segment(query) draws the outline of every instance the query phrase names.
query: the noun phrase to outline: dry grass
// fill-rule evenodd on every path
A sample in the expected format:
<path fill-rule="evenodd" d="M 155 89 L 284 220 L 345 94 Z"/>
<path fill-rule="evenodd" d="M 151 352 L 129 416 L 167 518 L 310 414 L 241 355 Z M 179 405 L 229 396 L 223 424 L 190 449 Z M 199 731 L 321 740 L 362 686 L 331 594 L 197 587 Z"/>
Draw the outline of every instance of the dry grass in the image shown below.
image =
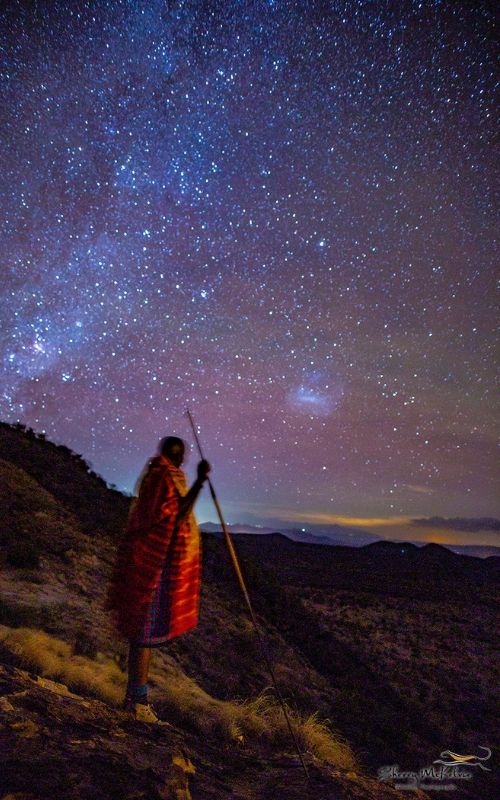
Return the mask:
<path fill-rule="evenodd" d="M 359 767 L 353 752 L 347 741 L 337 733 L 330 729 L 328 722 L 318 719 L 317 714 L 313 714 L 300 723 L 299 732 L 306 750 L 315 754 L 320 760 L 334 765 L 342 769 L 359 771 Z"/>
<path fill-rule="evenodd" d="M 282 709 L 276 700 L 266 692 L 252 700 L 243 702 L 222 701 L 210 696 L 196 682 L 174 666 L 169 665 L 160 670 L 153 670 L 151 677 L 152 694 L 164 716 L 174 722 L 188 726 L 204 735 L 229 741 L 250 741 L 261 740 L 275 746 L 290 747 L 290 734 Z M 127 677 L 111 657 L 98 654 L 95 659 L 75 654 L 69 644 L 38 630 L 27 628 L 10 628 L 0 625 L 0 643 L 17 656 L 23 664 L 44 676 L 64 683 L 72 691 L 97 697 L 112 705 L 118 705 L 123 697 Z M 348 744 L 315 715 L 303 718 L 287 707 L 294 731 L 302 749 L 313 754 L 322 761 L 346 770 L 358 769 L 356 760 Z"/>
<path fill-rule="evenodd" d="M 326 721 L 321 721 L 316 714 L 303 718 L 287 706 L 287 712 L 290 722 L 300 746 L 304 750 L 313 754 L 320 760 L 346 770 L 358 769 L 357 761 L 349 744 L 338 734 L 331 729 Z M 242 716 L 241 725 L 244 731 L 251 736 L 258 732 L 258 728 L 264 728 L 261 733 L 278 745 L 290 746 L 290 732 L 281 706 L 274 697 L 265 692 L 256 698 L 245 702 L 239 706 Z"/>
<path fill-rule="evenodd" d="M 207 735 L 218 735 L 227 740 L 238 740 L 242 733 L 237 714 L 235 714 L 235 704 L 228 701 L 218 700 L 207 693 L 192 679 L 176 668 L 168 667 L 160 673 L 153 670 L 150 682 L 153 689 L 153 699 L 157 698 L 155 703 L 165 714 L 165 718 L 177 721 Z"/>
<path fill-rule="evenodd" d="M 0 643 L 19 657 L 23 664 L 37 671 L 43 676 L 61 681 L 75 692 L 89 694 L 102 699 L 115 706 L 122 700 L 126 679 L 124 674 L 113 659 L 103 656 L 92 659 L 73 654 L 72 646 L 39 630 L 28 628 L 9 628 L 0 625 Z"/>

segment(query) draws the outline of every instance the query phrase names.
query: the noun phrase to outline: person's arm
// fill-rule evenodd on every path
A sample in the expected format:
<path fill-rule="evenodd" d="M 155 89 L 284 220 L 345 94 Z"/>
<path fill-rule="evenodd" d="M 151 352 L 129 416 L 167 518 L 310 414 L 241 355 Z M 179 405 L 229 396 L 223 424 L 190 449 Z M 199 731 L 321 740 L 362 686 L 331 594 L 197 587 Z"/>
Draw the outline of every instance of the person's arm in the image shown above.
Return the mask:
<path fill-rule="evenodd" d="M 207 479 L 211 468 L 209 464 L 205 459 L 199 462 L 197 470 L 197 477 L 193 484 L 186 495 L 179 500 L 179 511 L 177 519 L 179 521 L 190 513 L 194 505 L 204 483 Z"/>

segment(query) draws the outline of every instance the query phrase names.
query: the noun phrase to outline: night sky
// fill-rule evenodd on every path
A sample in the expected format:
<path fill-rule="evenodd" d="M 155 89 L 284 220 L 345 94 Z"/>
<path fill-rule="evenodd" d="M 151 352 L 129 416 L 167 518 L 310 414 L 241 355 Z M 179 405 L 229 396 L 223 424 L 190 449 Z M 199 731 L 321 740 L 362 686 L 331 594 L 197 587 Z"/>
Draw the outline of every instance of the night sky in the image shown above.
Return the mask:
<path fill-rule="evenodd" d="M 161 435 L 176 434 L 192 442 L 184 408 L 189 406 L 199 427 L 219 497 L 230 522 L 351 523 L 365 527 L 429 516 L 473 518 L 500 515 L 495 457 L 494 266 L 494 86 L 493 3 L 434 0 L 389 2 L 187 1 L 39 2 L 2 3 L 0 87 L 0 250 L 2 282 L 0 419 L 22 422 L 81 453 L 107 481 L 129 491 Z M 198 508 L 199 519 L 215 518 L 206 496 Z M 191 477 L 198 457 L 192 451 L 186 467 Z"/>

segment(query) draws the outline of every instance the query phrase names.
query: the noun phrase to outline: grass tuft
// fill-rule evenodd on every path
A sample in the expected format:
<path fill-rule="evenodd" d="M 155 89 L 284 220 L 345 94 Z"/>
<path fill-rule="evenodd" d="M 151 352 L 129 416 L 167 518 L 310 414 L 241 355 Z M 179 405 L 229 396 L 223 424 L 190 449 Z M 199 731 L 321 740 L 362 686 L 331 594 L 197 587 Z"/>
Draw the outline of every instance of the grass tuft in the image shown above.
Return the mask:
<path fill-rule="evenodd" d="M 358 765 L 352 750 L 348 743 L 338 734 L 330 728 L 327 721 L 321 721 L 316 713 L 304 718 L 287 705 L 287 714 L 301 749 L 311 753 L 321 760 L 343 769 L 357 769 Z M 251 736 L 257 734 L 256 723 L 261 729 L 260 735 L 272 741 L 276 746 L 290 746 L 290 732 L 281 706 L 277 700 L 266 691 L 256 698 L 245 702 L 240 705 L 241 712 L 243 717 L 241 723 L 242 729 Z"/>

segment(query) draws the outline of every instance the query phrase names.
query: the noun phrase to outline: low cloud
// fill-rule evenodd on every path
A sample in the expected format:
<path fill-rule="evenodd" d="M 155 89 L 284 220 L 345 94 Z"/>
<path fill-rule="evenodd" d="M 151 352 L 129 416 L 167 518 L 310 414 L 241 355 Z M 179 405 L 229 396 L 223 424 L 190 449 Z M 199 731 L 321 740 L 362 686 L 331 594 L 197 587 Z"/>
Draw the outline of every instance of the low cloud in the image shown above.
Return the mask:
<path fill-rule="evenodd" d="M 359 517 L 343 516 L 329 513 L 315 512 L 298 512 L 293 510 L 275 509 L 270 508 L 266 512 L 265 516 L 296 523 L 303 523 L 315 525 L 337 525 L 357 527 L 369 527 L 405 525 L 411 522 L 411 518 L 402 516 L 396 517 Z"/>
<path fill-rule="evenodd" d="M 458 517 L 452 518 L 434 517 L 428 518 L 416 518 L 411 520 L 411 524 L 418 527 L 429 527 L 469 532 L 488 531 L 500 532 L 500 520 L 495 518 L 464 518 Z"/>

